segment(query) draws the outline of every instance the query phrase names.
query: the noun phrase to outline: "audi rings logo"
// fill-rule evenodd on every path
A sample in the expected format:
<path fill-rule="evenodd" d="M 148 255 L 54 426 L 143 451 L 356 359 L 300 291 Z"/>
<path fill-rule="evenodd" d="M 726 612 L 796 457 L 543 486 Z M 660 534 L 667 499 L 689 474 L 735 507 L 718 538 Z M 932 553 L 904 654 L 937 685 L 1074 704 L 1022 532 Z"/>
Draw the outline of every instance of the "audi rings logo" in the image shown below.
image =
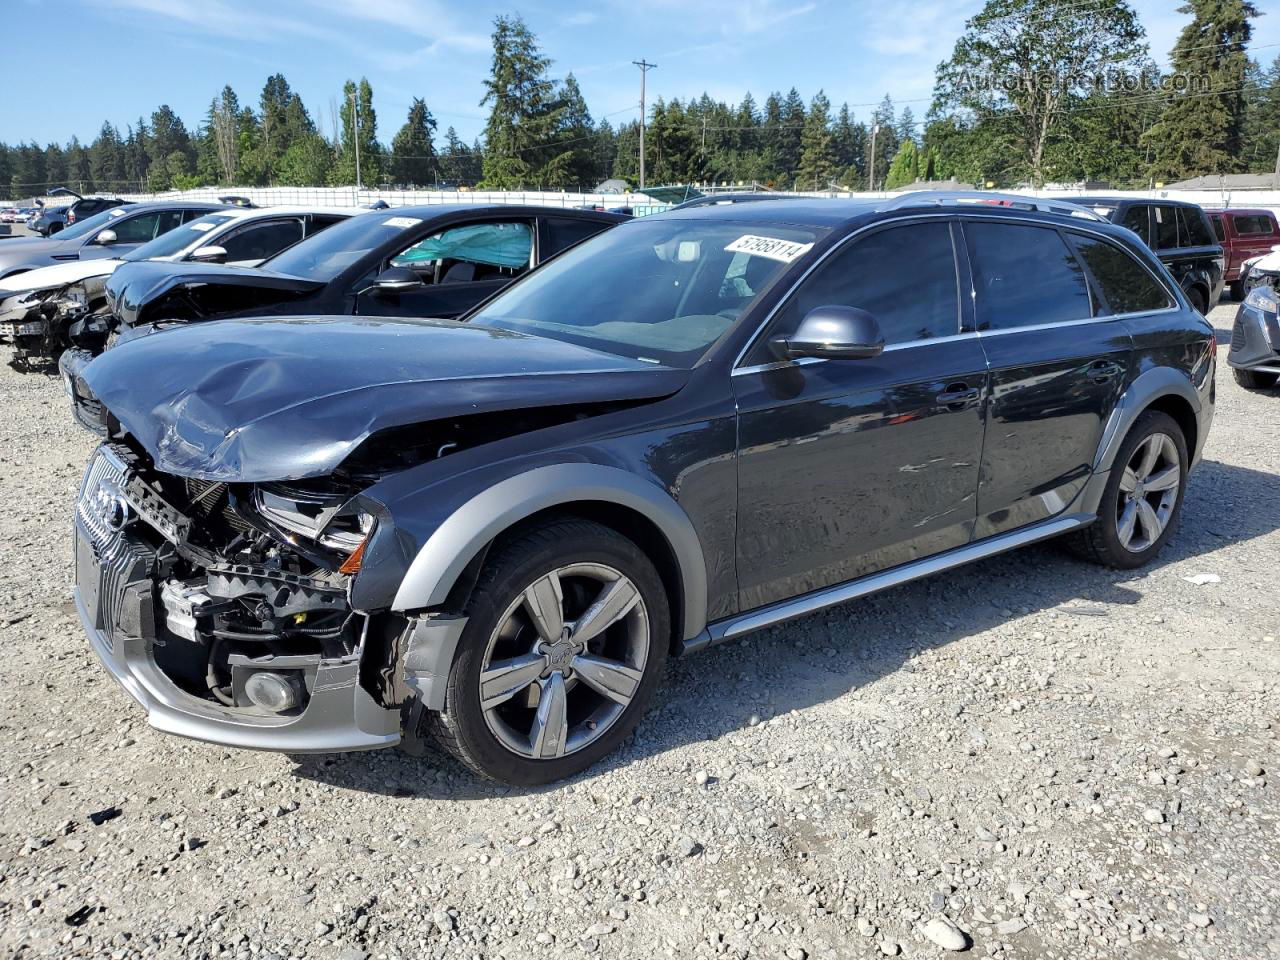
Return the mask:
<path fill-rule="evenodd" d="M 131 508 L 119 489 L 111 485 L 104 484 L 99 487 L 94 497 L 94 510 L 111 530 L 120 530 L 128 524 L 132 516 Z"/>

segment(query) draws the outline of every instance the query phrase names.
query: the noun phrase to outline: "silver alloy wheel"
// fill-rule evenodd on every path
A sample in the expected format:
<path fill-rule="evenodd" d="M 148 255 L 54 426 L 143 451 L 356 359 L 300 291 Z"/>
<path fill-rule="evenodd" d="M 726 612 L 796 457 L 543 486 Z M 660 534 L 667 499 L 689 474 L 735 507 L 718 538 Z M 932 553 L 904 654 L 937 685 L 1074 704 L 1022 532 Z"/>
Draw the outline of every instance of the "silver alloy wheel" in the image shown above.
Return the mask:
<path fill-rule="evenodd" d="M 650 623 L 643 599 L 632 581 L 614 568 L 598 563 L 576 563 L 557 568 L 534 581 L 514 600 L 500 618 L 486 646 L 479 679 L 480 704 L 489 729 L 507 749 L 531 759 L 552 759 L 579 751 L 597 740 L 619 719 L 638 691 L 649 654 Z"/>
<path fill-rule="evenodd" d="M 1124 468 L 1120 483 L 1116 522 L 1119 541 L 1127 551 L 1139 553 L 1149 548 L 1157 541 L 1168 525 L 1177 502 L 1180 480 L 1180 464 L 1178 450 L 1172 438 L 1162 433 L 1154 433 L 1138 446 Z"/>

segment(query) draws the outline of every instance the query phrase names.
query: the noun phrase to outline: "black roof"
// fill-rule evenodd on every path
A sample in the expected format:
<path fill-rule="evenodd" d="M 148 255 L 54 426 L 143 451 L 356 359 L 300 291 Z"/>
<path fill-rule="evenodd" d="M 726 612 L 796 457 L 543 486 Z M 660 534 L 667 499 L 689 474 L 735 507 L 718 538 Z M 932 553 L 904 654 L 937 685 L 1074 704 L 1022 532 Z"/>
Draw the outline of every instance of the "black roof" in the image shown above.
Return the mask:
<path fill-rule="evenodd" d="M 369 215 L 407 216 L 425 220 L 436 217 L 461 213 L 502 214 L 531 217 L 552 215 L 580 219 L 617 223 L 630 219 L 625 215 L 593 210 L 584 210 L 575 208 L 540 205 L 448 203 L 398 207 L 392 207 L 386 210 L 379 210 Z"/>
<path fill-rule="evenodd" d="M 1138 203 L 1169 205 L 1191 208 L 1202 209 L 1199 204 L 1190 201 L 1166 198 L 1115 196 L 1094 196 L 1092 197 L 1077 197 L 1063 198 L 1080 205 L 1116 207 Z"/>

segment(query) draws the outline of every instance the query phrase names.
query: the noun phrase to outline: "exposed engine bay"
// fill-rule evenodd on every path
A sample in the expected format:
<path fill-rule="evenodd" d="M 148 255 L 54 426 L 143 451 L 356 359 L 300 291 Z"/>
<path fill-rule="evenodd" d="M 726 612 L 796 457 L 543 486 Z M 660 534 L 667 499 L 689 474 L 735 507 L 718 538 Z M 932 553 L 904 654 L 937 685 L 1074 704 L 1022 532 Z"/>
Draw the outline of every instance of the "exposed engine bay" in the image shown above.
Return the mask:
<path fill-rule="evenodd" d="M 153 658 L 165 675 L 186 693 L 227 706 L 285 714 L 304 708 L 321 663 L 358 658 L 371 618 L 352 610 L 346 596 L 350 575 L 358 568 L 359 548 L 373 527 L 370 518 L 340 512 L 350 493 L 344 490 L 209 482 L 175 477 L 155 471 L 145 455 L 118 441 L 104 447 L 106 467 L 88 506 L 96 509 L 98 526 L 117 530 L 132 541 L 135 556 L 145 557 L 154 614 Z M 114 462 L 122 467 L 118 481 L 104 475 Z"/>

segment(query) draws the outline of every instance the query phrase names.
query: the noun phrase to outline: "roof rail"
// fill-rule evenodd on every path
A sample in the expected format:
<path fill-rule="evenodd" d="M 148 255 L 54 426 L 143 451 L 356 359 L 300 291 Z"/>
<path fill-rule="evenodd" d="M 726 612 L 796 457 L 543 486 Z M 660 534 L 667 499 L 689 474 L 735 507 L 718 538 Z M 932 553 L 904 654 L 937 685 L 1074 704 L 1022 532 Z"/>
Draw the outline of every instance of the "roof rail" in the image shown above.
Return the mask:
<path fill-rule="evenodd" d="M 1057 214 L 1103 222 L 1107 220 L 1087 207 L 1057 198 L 1041 198 L 987 191 L 935 191 L 922 190 L 909 192 L 887 200 L 875 209 L 879 212 L 915 206 L 933 206 L 971 204 L 999 206 Z"/>

